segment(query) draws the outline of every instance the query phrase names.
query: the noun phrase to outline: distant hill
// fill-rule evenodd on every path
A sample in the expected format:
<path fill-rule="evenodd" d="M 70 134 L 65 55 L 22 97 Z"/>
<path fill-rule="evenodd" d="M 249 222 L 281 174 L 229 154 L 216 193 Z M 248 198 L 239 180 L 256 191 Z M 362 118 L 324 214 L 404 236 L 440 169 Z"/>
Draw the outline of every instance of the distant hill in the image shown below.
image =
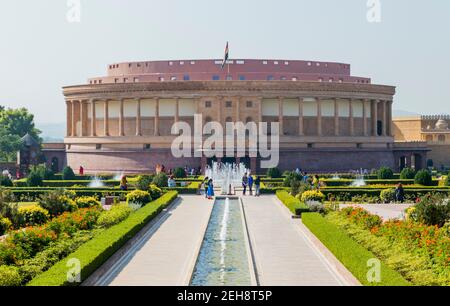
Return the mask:
<path fill-rule="evenodd" d="M 64 123 L 36 123 L 36 128 L 37 128 L 42 131 L 41 137 L 43 138 L 44 142 L 63 142 L 66 131 L 66 124 Z"/>
<path fill-rule="evenodd" d="M 393 112 L 393 116 L 396 117 L 402 117 L 415 116 L 419 116 L 420 114 L 414 112 L 402 110 L 398 110 L 394 109 Z"/>

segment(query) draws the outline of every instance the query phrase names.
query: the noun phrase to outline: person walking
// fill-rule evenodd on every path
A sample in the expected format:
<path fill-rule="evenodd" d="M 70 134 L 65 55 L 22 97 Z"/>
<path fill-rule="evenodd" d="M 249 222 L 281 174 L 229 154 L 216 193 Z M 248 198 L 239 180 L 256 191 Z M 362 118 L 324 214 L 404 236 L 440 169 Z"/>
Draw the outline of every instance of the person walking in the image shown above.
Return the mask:
<path fill-rule="evenodd" d="M 395 197 L 397 202 L 403 203 L 404 201 L 404 189 L 401 183 L 399 183 L 396 188 L 395 191 Z"/>
<path fill-rule="evenodd" d="M 84 170 L 83 166 L 80 165 L 79 170 L 79 175 L 83 176 L 84 174 Z"/>
<path fill-rule="evenodd" d="M 259 176 L 256 176 L 255 183 L 254 181 L 255 185 L 255 196 L 258 197 L 260 196 L 260 185 L 261 181 Z"/>
<path fill-rule="evenodd" d="M 207 195 L 209 200 L 213 199 L 214 195 L 214 190 L 213 181 L 211 178 L 208 183 Z"/>
<path fill-rule="evenodd" d="M 248 179 L 249 195 L 253 195 L 253 182 L 254 184 L 253 176 L 251 175 L 249 175 Z"/>
<path fill-rule="evenodd" d="M 123 175 L 120 181 L 120 188 L 123 192 L 124 191 L 128 190 L 127 182 L 127 178 L 126 175 Z"/>
<path fill-rule="evenodd" d="M 245 173 L 242 179 L 243 193 L 243 195 L 246 195 L 246 191 L 248 183 L 248 178 L 246 173 Z"/>
<path fill-rule="evenodd" d="M 207 176 L 203 182 L 203 186 L 205 197 L 206 198 L 208 198 L 208 187 L 209 179 Z"/>

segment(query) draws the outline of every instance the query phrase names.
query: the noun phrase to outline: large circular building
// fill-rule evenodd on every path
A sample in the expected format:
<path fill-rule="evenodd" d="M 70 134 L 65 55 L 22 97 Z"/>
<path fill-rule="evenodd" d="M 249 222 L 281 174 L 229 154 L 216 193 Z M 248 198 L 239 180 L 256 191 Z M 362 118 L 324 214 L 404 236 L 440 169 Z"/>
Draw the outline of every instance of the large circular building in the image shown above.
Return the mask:
<path fill-rule="evenodd" d="M 222 123 L 231 122 L 278 122 L 280 127 L 280 158 L 279 167 L 284 170 L 299 168 L 311 171 L 345 171 L 362 168 L 369 169 L 383 166 L 398 167 L 405 151 L 413 155 L 416 167 L 423 167 L 426 149 L 419 146 L 395 146 L 392 134 L 392 106 L 395 88 L 391 86 L 374 85 L 369 78 L 351 76 L 349 64 L 310 61 L 266 60 L 230 60 L 223 68 L 220 60 L 179 60 L 173 61 L 139 62 L 121 63 L 109 65 L 107 77 L 91 78 L 86 85 L 64 87 L 64 94 L 67 105 L 67 135 L 65 139 L 67 164 L 76 169 L 81 165 L 89 172 L 108 172 L 112 171 L 139 172 L 154 171 L 156 164 L 164 164 L 167 169 L 188 166 L 193 168 L 204 167 L 209 161 L 207 157 L 174 158 L 169 147 L 176 136 L 171 134 L 172 125 L 178 121 L 188 122 L 193 128 L 195 114 L 202 114 L 204 122 L 215 121 Z M 244 162 L 255 171 L 260 171 L 260 158 L 247 156 L 239 158 L 227 157 L 226 161 Z"/>

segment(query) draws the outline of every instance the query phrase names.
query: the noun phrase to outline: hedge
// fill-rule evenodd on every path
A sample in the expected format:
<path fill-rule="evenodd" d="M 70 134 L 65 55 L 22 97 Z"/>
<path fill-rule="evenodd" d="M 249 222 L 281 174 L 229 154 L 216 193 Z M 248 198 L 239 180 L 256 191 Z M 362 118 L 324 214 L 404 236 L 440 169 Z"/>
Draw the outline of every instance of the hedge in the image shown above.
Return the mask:
<path fill-rule="evenodd" d="M 400 183 L 406 186 L 410 185 L 414 185 L 415 183 L 414 179 L 389 179 L 383 180 L 379 179 L 375 179 L 373 180 L 364 180 L 367 185 L 367 186 L 374 185 L 396 185 Z M 326 184 L 326 185 L 331 187 L 338 186 L 347 186 L 351 187 L 351 184 L 355 181 L 351 179 L 341 179 L 337 180 L 329 179 L 322 179 L 320 180 Z M 439 182 L 439 180 L 433 180 L 431 187 L 432 186 L 438 186 Z"/>
<path fill-rule="evenodd" d="M 96 189 L 67 189 L 75 191 L 77 196 L 92 196 L 96 197 L 113 196 L 124 196 L 130 191 L 125 191 L 114 189 L 107 190 L 101 189 L 100 190 Z M 15 189 L 11 189 L 11 191 L 15 197 L 15 198 L 19 200 L 23 198 L 32 199 L 38 199 L 42 195 L 51 191 L 55 188 L 51 189 L 25 189 L 19 190 Z"/>
<path fill-rule="evenodd" d="M 201 182 L 191 182 L 190 184 L 184 187 L 167 188 L 163 188 L 163 190 L 169 191 L 172 190 L 176 191 L 180 194 L 197 194 L 199 189 L 200 189 Z"/>
<path fill-rule="evenodd" d="M 308 206 L 302 202 L 297 198 L 289 194 L 287 191 L 283 190 L 277 190 L 276 194 L 278 198 L 294 215 L 298 216 L 302 216 L 303 213 L 308 212 L 310 211 Z"/>
<path fill-rule="evenodd" d="M 43 183 L 42 187 L 69 187 L 77 185 L 81 186 L 85 186 L 87 187 L 92 182 L 89 180 L 44 180 Z M 102 180 L 101 182 L 106 186 L 119 186 L 120 181 L 114 180 Z M 27 181 L 25 180 L 18 180 L 14 182 L 14 185 L 18 187 L 27 187 Z"/>
<path fill-rule="evenodd" d="M 75 258 L 79 259 L 81 263 L 81 279 L 85 280 L 103 264 L 128 241 L 132 238 L 151 220 L 155 217 L 166 207 L 176 199 L 179 194 L 175 191 L 169 191 L 160 198 L 148 204 L 132 214 L 124 221 L 102 232 L 91 240 L 84 244 L 76 251 L 59 262 L 47 271 L 41 274 L 28 283 L 28 286 L 75 286 L 79 283 L 70 283 L 67 279 L 67 272 L 68 270 L 67 263 L 70 259 Z"/>
<path fill-rule="evenodd" d="M 304 213 L 302 217 L 302 222 L 336 257 L 363 285 L 370 286 L 410 286 L 411 284 L 407 281 L 397 272 L 388 267 L 381 261 L 381 283 L 376 283 L 367 281 L 368 263 L 369 260 L 376 258 L 374 254 L 356 242 L 343 231 L 341 229 L 327 221 L 319 213 Z"/>

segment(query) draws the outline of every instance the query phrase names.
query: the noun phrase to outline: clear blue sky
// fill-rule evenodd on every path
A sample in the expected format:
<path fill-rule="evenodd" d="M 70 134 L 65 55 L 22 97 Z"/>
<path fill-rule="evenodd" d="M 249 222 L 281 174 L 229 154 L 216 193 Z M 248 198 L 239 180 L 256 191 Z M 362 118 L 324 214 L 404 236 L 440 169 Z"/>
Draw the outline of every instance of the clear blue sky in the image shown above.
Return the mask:
<path fill-rule="evenodd" d="M 88 77 L 105 75 L 107 64 L 124 61 L 202 58 L 222 58 L 225 41 L 230 40 L 231 58 L 269 58 L 335 61 L 351 63 L 353 75 L 371 77 L 374 83 L 398 86 L 394 108 L 428 114 L 449 112 L 450 94 L 450 0 L 381 0 L 382 8 L 381 23 L 369 23 L 366 18 L 367 9 L 366 0 L 239 0 L 218 1 L 211 0 L 81 0 L 81 23 L 68 23 L 66 19 L 67 7 L 66 0 L 2 0 L 0 4 L 0 104 L 12 107 L 27 107 L 35 114 L 37 122 L 65 122 L 65 107 L 61 86 L 85 83 Z"/>

